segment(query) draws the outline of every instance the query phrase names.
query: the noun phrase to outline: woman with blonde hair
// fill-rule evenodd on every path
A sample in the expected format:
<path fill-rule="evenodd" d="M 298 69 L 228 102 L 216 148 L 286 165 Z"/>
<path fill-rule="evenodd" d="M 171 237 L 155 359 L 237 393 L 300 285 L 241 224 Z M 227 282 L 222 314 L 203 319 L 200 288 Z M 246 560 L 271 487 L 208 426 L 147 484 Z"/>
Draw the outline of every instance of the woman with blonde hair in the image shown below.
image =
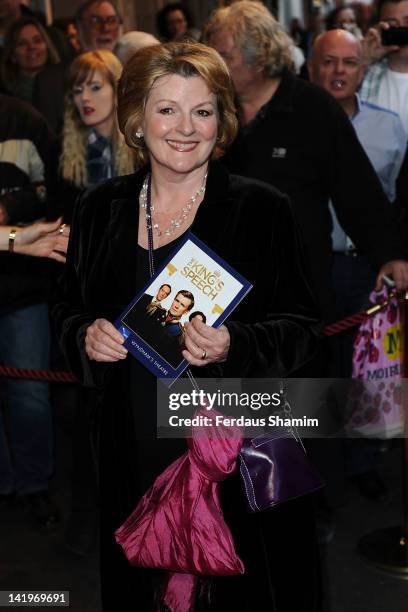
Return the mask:
<path fill-rule="evenodd" d="M 117 83 L 122 73 L 122 66 L 119 60 L 109 51 L 101 49 L 84 53 L 78 56 L 71 65 L 68 76 L 68 86 L 65 103 L 62 151 L 60 161 L 61 175 L 66 179 L 81 187 L 96 183 L 100 179 L 128 173 L 133 170 L 132 156 L 117 126 L 116 115 L 116 101 Z M 99 145 L 105 144 L 105 150 L 102 151 L 103 163 L 96 161 L 94 156 L 89 156 L 89 146 L 96 143 L 99 138 Z M 94 171 L 99 162 L 99 171 Z M 109 151 L 105 151 L 108 145 Z"/>
<path fill-rule="evenodd" d="M 58 53 L 55 48 L 44 28 L 37 20 L 31 17 L 23 17 L 16 20 L 9 29 L 5 38 L 3 54 L 1 60 L 1 71 L 2 91 L 8 94 L 30 102 L 32 101 L 34 78 L 48 65 L 60 62 Z"/>
<path fill-rule="evenodd" d="M 60 175 L 68 187 L 64 190 L 64 219 L 70 218 L 75 198 L 81 189 L 112 177 L 128 174 L 134 170 L 133 156 L 118 128 L 116 117 L 116 103 L 117 83 L 122 73 L 122 66 L 119 60 L 109 51 L 102 49 L 81 54 L 72 62 L 68 74 L 67 91 L 65 99 L 64 125 L 62 135 L 62 149 L 60 157 Z"/>

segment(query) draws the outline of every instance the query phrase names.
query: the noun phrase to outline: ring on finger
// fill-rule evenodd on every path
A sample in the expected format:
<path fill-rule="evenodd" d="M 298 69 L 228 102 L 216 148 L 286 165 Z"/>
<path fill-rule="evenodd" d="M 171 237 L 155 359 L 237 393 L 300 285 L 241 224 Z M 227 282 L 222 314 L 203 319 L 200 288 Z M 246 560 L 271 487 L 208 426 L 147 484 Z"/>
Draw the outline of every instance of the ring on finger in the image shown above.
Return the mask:
<path fill-rule="evenodd" d="M 204 360 L 207 358 L 207 352 L 204 348 L 202 351 L 201 359 Z"/>

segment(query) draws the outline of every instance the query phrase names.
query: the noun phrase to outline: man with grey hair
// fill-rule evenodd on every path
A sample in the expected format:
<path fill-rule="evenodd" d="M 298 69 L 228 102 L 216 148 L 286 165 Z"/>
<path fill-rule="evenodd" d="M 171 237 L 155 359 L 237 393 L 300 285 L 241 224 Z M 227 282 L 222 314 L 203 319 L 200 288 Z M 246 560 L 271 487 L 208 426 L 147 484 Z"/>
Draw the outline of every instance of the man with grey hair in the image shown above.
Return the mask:
<path fill-rule="evenodd" d="M 152 45 L 159 44 L 160 41 L 151 34 L 143 31 L 130 31 L 123 35 L 118 41 L 115 50 L 115 54 L 123 65 L 130 59 L 135 52 L 142 48 Z"/>
<path fill-rule="evenodd" d="M 75 20 L 78 30 L 78 34 L 83 52 L 102 48 L 113 51 L 122 32 L 122 20 L 114 3 L 109 0 L 88 0 L 80 5 L 75 15 Z"/>
<path fill-rule="evenodd" d="M 376 285 L 380 286 L 383 273 L 393 276 L 398 289 L 408 289 L 408 263 L 404 260 L 408 253 L 400 232 L 392 218 L 390 207 L 376 175 L 346 116 L 334 99 L 319 88 L 293 76 L 290 49 L 291 41 L 264 5 L 257 1 L 241 0 L 214 13 L 204 31 L 204 40 L 221 54 L 228 65 L 237 95 L 241 128 L 237 138 L 223 160 L 232 172 L 269 182 L 290 196 L 306 249 L 312 282 L 325 319 L 330 322 L 335 316 L 333 295 L 331 289 L 331 220 L 328 203 L 331 198 L 339 221 L 356 246 L 357 251 L 365 253 L 378 273 Z"/>

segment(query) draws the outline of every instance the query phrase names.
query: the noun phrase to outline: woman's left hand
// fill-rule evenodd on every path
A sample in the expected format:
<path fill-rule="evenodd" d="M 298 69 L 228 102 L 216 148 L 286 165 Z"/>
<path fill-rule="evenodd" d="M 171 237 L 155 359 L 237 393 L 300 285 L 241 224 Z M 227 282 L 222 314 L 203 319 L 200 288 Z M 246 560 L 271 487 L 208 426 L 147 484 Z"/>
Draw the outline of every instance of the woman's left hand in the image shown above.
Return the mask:
<path fill-rule="evenodd" d="M 219 328 L 215 329 L 203 323 L 198 317 L 194 317 L 192 321 L 184 325 L 185 335 L 184 340 L 186 348 L 182 352 L 185 359 L 194 366 L 203 366 L 211 363 L 223 361 L 227 358 L 230 345 L 230 335 L 227 327 L 223 325 Z"/>

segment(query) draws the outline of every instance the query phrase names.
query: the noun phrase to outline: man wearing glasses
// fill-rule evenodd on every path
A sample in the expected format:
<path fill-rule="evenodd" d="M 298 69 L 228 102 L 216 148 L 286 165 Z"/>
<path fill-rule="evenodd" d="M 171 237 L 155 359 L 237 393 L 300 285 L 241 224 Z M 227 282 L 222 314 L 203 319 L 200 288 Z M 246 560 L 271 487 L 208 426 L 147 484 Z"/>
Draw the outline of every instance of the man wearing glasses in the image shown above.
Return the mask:
<path fill-rule="evenodd" d="M 112 52 L 116 44 L 121 33 L 121 28 L 122 20 L 113 4 L 106 0 L 88 0 L 79 7 L 76 16 L 76 21 L 80 40 L 83 51 L 86 51 L 103 48 Z"/>

